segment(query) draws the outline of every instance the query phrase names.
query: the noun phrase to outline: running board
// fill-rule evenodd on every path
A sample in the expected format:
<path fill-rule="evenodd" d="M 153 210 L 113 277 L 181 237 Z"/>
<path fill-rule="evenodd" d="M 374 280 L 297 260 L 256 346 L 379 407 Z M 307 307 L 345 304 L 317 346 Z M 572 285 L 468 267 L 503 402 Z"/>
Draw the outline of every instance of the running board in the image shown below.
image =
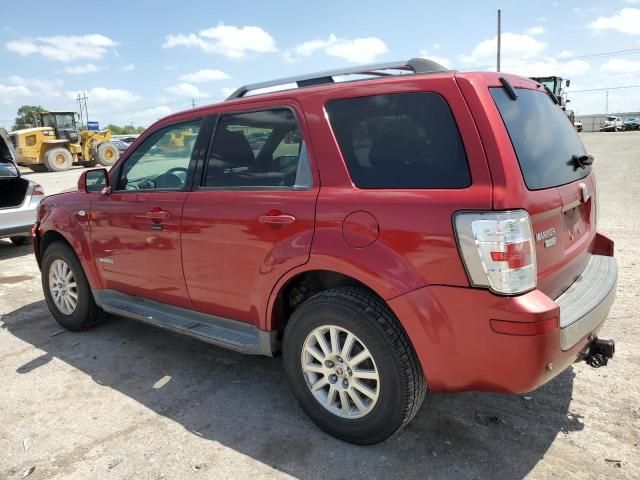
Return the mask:
<path fill-rule="evenodd" d="M 203 313 L 142 298 L 125 294 L 114 290 L 102 289 L 95 289 L 93 293 L 96 304 L 109 313 L 141 321 L 162 328 L 194 337 L 203 341 L 225 348 L 247 354 L 273 356 L 276 349 L 276 333 L 261 330 L 250 324 Z"/>

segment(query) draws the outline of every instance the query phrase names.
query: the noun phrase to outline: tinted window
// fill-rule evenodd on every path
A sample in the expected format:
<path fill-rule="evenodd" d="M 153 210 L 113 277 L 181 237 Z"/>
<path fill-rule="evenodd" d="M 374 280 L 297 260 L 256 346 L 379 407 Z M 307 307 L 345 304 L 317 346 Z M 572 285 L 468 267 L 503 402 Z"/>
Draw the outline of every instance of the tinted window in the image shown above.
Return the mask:
<path fill-rule="evenodd" d="M 221 118 L 217 127 L 209 157 L 204 185 L 208 187 L 292 187 L 297 186 L 310 187 L 311 179 L 307 156 L 294 113 L 288 109 L 274 109 L 270 110 L 229 115 Z"/>
<path fill-rule="evenodd" d="M 431 93 L 414 93 L 373 96 L 329 101 L 326 110 L 354 184 L 360 188 L 463 188 L 470 185 L 470 177 L 465 151 L 453 116 L 446 102 L 441 96 Z"/>
<path fill-rule="evenodd" d="M 585 149 L 573 126 L 566 115 L 551 99 L 545 92 L 517 88 L 518 97 L 515 101 L 510 98 L 504 88 L 490 88 L 491 93 L 505 123 L 519 162 L 527 187 L 532 190 L 549 188 L 569 183 L 582 178 L 590 173 L 592 167 L 580 168 L 571 159 L 573 155 L 585 155 Z"/>
<path fill-rule="evenodd" d="M 179 190 L 185 186 L 188 168 L 195 143 L 200 127 L 200 120 L 164 128 L 153 133 L 127 158 L 123 167 L 118 186 L 118 190 L 147 190 L 162 189 Z"/>

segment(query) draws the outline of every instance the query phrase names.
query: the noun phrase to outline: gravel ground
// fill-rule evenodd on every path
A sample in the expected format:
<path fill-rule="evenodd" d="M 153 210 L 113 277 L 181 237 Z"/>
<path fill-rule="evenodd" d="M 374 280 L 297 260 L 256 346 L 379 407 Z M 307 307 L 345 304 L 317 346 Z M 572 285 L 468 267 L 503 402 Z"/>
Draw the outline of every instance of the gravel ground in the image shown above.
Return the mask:
<path fill-rule="evenodd" d="M 34 468 L 29 479 L 92 478 L 179 479 L 196 478 L 353 478 L 518 478 L 567 479 L 640 478 L 640 328 L 638 324 L 639 268 L 640 132 L 583 134 L 584 143 L 595 158 L 600 190 L 600 230 L 614 238 L 620 269 L 618 296 L 601 336 L 617 339 L 617 353 L 607 368 L 595 370 L 582 363 L 573 366 L 550 383 L 527 396 L 472 393 L 431 395 L 410 426 L 386 443 L 368 448 L 345 444 L 319 431 L 296 405 L 286 386 L 280 359 L 246 357 L 115 316 L 94 330 L 78 334 L 62 331 L 44 305 L 37 267 L 29 247 L 16 248 L 0 240 L 0 478 L 20 478 Z M 79 169 L 59 174 L 32 174 L 50 193 L 74 186 Z"/>

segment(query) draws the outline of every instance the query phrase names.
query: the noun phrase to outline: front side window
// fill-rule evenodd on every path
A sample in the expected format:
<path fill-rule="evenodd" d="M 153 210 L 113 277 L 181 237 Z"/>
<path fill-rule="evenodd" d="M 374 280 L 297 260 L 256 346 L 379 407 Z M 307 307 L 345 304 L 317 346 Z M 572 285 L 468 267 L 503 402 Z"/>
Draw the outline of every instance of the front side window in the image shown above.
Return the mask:
<path fill-rule="evenodd" d="M 433 93 L 405 93 L 362 97 L 329 101 L 326 106 L 326 112 L 353 182 L 358 188 L 373 189 L 450 189 L 465 188 L 470 185 L 470 175 L 465 151 L 460 134 L 449 106 L 440 95 Z"/>
<path fill-rule="evenodd" d="M 311 179 L 308 158 L 295 115 L 290 109 L 281 108 L 236 114 L 223 116 L 218 123 L 209 157 L 204 183 L 204 187 L 310 187 Z"/>
<path fill-rule="evenodd" d="M 118 190 L 179 190 L 185 187 L 188 168 L 195 143 L 201 124 L 200 120 L 193 122 L 185 123 L 163 128 L 151 134 L 126 160 L 123 166 L 118 184 Z"/>

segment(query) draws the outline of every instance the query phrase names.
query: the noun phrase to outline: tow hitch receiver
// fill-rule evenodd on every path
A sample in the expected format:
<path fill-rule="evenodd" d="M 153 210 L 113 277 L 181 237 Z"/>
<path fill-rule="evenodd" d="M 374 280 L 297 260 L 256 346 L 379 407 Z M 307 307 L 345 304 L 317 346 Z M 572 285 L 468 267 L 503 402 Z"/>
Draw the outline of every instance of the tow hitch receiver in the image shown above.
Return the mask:
<path fill-rule="evenodd" d="M 608 360 L 614 356 L 615 348 L 615 340 L 604 340 L 596 338 L 592 341 L 586 354 L 585 355 L 585 360 L 588 365 L 594 368 L 599 368 L 608 364 Z"/>

